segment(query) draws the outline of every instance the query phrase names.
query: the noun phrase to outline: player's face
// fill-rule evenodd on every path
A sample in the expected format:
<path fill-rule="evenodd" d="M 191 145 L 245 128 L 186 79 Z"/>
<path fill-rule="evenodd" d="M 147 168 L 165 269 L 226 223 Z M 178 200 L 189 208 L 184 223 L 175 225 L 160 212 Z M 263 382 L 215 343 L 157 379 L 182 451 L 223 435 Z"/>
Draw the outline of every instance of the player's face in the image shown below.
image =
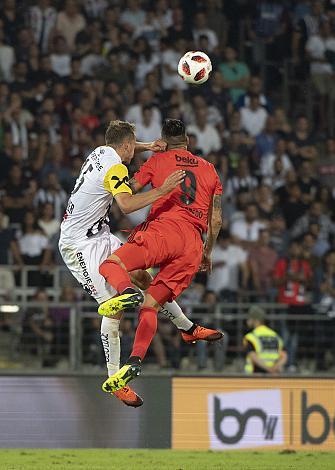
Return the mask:
<path fill-rule="evenodd" d="M 134 156 L 135 144 L 135 138 L 128 141 L 124 144 L 125 146 L 125 160 L 124 158 L 125 163 L 130 163 Z"/>

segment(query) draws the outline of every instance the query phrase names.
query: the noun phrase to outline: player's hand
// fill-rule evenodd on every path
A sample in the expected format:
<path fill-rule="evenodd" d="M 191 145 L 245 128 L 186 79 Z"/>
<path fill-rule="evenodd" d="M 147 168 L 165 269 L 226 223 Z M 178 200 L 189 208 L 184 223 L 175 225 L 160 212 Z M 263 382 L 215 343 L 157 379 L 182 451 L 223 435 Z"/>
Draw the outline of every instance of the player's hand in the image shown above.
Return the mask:
<path fill-rule="evenodd" d="M 210 253 L 204 252 L 203 255 L 201 263 L 199 269 L 200 272 L 206 272 L 211 273 L 212 271 L 212 258 Z"/>
<path fill-rule="evenodd" d="M 177 170 L 168 176 L 162 185 L 162 186 L 156 189 L 163 195 L 167 194 L 173 190 L 180 184 L 184 181 L 185 175 L 185 171 L 181 170 Z"/>
<path fill-rule="evenodd" d="M 154 152 L 161 152 L 165 151 L 167 147 L 167 143 L 164 141 L 160 139 L 158 139 L 150 143 L 148 147 L 149 147 L 148 150 Z"/>

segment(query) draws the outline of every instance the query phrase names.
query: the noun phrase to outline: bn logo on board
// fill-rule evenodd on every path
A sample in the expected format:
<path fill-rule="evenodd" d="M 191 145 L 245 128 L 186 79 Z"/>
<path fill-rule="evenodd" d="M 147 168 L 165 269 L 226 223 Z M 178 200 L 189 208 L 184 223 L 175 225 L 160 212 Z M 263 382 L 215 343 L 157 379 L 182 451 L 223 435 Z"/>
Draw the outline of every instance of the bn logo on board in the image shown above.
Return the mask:
<path fill-rule="evenodd" d="M 239 392 L 208 394 L 208 412 L 210 449 L 248 448 L 271 445 L 272 446 L 284 444 L 282 409 L 282 399 L 280 390 L 273 389 L 271 390 L 252 390 Z"/>

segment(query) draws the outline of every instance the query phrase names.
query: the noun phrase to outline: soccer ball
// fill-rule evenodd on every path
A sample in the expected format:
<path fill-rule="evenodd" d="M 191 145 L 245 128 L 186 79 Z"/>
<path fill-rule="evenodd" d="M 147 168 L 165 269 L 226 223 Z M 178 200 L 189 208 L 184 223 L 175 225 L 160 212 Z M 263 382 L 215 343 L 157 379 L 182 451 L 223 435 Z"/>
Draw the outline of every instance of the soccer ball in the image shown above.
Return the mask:
<path fill-rule="evenodd" d="M 199 85 L 207 81 L 212 70 L 212 66 L 210 58 L 203 52 L 197 51 L 190 51 L 185 54 L 180 60 L 178 66 L 178 72 L 184 81 L 191 84 L 195 84 Z"/>

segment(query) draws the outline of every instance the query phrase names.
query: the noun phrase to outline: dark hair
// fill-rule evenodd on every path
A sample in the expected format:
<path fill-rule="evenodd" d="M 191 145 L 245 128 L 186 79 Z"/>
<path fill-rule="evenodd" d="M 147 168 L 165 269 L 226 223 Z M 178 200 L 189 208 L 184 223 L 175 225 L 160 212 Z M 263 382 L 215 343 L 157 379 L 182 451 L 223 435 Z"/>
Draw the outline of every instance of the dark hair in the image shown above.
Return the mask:
<path fill-rule="evenodd" d="M 162 129 L 162 139 L 166 138 L 168 139 L 172 137 L 179 137 L 185 140 L 186 134 L 185 124 L 180 120 L 174 119 L 166 119 L 163 124 Z"/>
<path fill-rule="evenodd" d="M 105 140 L 107 145 L 117 145 L 115 146 L 121 145 L 124 141 L 136 138 L 135 137 L 135 125 L 130 123 L 126 121 L 115 120 L 110 122 L 106 131 L 105 136 Z"/>

